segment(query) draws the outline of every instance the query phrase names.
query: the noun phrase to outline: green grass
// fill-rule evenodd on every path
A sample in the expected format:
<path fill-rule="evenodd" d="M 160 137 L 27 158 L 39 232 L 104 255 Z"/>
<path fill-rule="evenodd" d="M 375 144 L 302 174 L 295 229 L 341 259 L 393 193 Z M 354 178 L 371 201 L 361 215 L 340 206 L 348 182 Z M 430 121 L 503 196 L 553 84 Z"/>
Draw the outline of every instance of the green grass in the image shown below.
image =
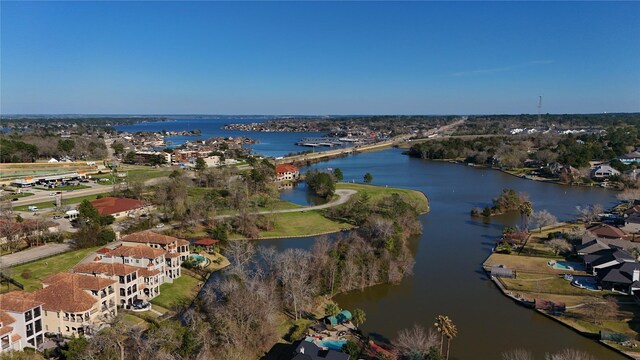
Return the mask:
<path fill-rule="evenodd" d="M 429 207 L 428 200 L 424 194 L 416 190 L 393 188 L 378 186 L 361 184 L 345 183 L 341 182 L 336 184 L 336 189 L 349 189 L 356 190 L 360 193 L 368 194 L 372 201 L 377 201 L 394 193 L 399 194 L 403 200 L 415 206 L 416 210 L 420 213 L 424 213 L 429 211 Z"/>
<path fill-rule="evenodd" d="M 13 194 L 8 194 L 1 197 L 0 198 L 2 200 L 4 200 L 16 198 L 21 198 L 31 196 L 35 194 L 28 192 L 21 192 L 23 193 Z"/>
<path fill-rule="evenodd" d="M 76 250 L 67 252 L 47 258 L 27 263 L 11 268 L 12 277 L 17 281 L 23 284 L 26 291 L 33 291 L 42 287 L 41 282 L 43 279 L 53 274 L 66 271 L 79 263 L 82 259 L 98 249 L 99 247 Z M 31 276 L 27 279 L 23 277 L 25 270 L 31 271 Z"/>
<path fill-rule="evenodd" d="M 58 186 L 54 188 L 50 188 L 38 187 L 35 189 L 50 191 L 59 191 L 76 190 L 92 188 L 90 186 L 82 185 L 67 185 L 65 186 Z"/>
<path fill-rule="evenodd" d="M 144 181 L 156 178 L 161 177 L 167 176 L 172 173 L 173 169 L 162 168 L 140 167 L 142 168 L 126 169 L 121 169 L 117 172 L 127 174 L 127 178 L 122 178 L 123 180 L 128 178 L 129 181 Z M 111 178 L 113 174 L 109 173 L 103 173 L 105 174 L 92 175 L 92 178 Z M 100 183 L 106 183 L 105 181 Z"/>
<path fill-rule="evenodd" d="M 182 271 L 182 276 L 177 279 L 175 279 L 173 283 L 165 283 L 160 286 L 160 295 L 150 301 L 154 305 L 158 305 L 164 308 L 171 309 L 175 309 L 177 305 L 182 305 L 186 303 L 190 303 L 195 297 L 200 289 L 201 288 L 197 285 L 202 281 L 183 272 Z"/>
<path fill-rule="evenodd" d="M 260 232 L 260 237 L 274 237 L 297 236 L 306 236 L 319 233 L 332 232 L 337 232 L 342 230 L 352 228 L 350 224 L 336 222 L 328 219 L 323 216 L 320 211 L 307 211 L 303 212 L 274 214 L 276 226 L 273 230 Z"/>
<path fill-rule="evenodd" d="M 14 211 L 28 211 L 28 206 L 36 206 L 40 209 L 46 209 L 55 207 L 56 204 L 54 198 L 50 201 L 27 205 L 18 206 L 13 208 Z M 79 197 L 69 198 L 65 199 L 63 194 L 62 205 L 67 205 L 80 203 L 86 199 L 87 200 L 91 201 L 96 199 L 98 194 L 88 195 Z"/>

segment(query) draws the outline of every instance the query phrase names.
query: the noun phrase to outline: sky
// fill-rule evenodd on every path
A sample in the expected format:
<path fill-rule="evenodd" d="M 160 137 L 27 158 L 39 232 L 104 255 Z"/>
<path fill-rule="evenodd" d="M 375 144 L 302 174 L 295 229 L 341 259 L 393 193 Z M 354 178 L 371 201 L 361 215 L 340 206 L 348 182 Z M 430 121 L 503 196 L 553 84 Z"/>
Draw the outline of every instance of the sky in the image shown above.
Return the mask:
<path fill-rule="evenodd" d="M 0 114 L 465 114 L 537 114 L 538 96 L 542 96 L 542 113 L 640 112 L 640 2 L 229 2 L 0 2 Z"/>

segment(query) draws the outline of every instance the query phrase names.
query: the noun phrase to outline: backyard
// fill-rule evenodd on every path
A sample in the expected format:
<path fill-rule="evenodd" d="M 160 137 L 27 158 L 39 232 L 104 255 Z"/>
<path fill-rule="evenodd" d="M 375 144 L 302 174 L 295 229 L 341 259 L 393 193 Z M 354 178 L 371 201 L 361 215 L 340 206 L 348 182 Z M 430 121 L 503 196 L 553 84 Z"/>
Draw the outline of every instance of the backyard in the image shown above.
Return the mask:
<path fill-rule="evenodd" d="M 202 285 L 203 281 L 189 274 L 183 269 L 182 271 L 182 275 L 171 283 L 165 283 L 160 286 L 160 295 L 151 300 L 152 305 L 157 305 L 170 310 L 176 309 L 176 307 L 183 305 L 188 305 L 195 297 L 198 293 Z"/>

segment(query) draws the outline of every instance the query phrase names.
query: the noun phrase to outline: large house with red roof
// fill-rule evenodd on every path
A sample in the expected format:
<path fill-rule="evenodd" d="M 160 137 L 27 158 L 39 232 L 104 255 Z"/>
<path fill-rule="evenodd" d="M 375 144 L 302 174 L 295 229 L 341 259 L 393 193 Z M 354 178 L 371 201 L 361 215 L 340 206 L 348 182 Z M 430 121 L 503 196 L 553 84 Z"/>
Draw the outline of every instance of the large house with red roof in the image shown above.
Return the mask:
<path fill-rule="evenodd" d="M 113 197 L 104 197 L 91 201 L 91 205 L 98 210 L 98 213 L 102 216 L 110 215 L 116 218 L 120 218 L 132 215 L 140 215 L 146 212 L 149 207 L 142 201 L 134 199 Z"/>
<path fill-rule="evenodd" d="M 43 317 L 42 302 L 29 298 L 23 297 L 21 292 L 15 291 L 0 295 L 0 353 L 11 351 L 21 351 L 26 347 L 39 348 L 44 343 Z"/>
<path fill-rule="evenodd" d="M 296 166 L 288 164 L 281 164 L 275 166 L 276 177 L 276 181 L 280 182 L 281 181 L 293 181 L 297 180 L 300 176 L 299 170 Z"/>

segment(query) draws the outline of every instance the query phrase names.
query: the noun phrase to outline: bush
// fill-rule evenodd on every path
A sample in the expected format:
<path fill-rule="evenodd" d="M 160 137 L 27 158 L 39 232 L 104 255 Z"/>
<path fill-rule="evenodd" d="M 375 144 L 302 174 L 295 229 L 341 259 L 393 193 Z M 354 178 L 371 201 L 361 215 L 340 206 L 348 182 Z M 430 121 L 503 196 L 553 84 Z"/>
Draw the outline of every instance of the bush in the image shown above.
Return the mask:
<path fill-rule="evenodd" d="M 490 217 L 492 215 L 492 211 L 490 207 L 485 207 L 482 211 L 482 215 L 485 217 Z"/>
<path fill-rule="evenodd" d="M 99 246 L 105 245 L 108 243 L 115 241 L 116 237 L 114 231 L 111 229 L 103 229 L 98 233 L 97 238 L 97 245 L 101 245 Z"/>
<path fill-rule="evenodd" d="M 21 273 L 21 277 L 25 279 L 30 279 L 32 277 L 32 273 L 31 270 L 27 269 Z"/>
<path fill-rule="evenodd" d="M 310 324 L 308 323 L 303 323 L 305 324 L 298 323 L 293 326 L 290 331 L 286 336 L 286 340 L 290 342 L 293 342 L 301 338 L 306 333 L 308 329 Z"/>

